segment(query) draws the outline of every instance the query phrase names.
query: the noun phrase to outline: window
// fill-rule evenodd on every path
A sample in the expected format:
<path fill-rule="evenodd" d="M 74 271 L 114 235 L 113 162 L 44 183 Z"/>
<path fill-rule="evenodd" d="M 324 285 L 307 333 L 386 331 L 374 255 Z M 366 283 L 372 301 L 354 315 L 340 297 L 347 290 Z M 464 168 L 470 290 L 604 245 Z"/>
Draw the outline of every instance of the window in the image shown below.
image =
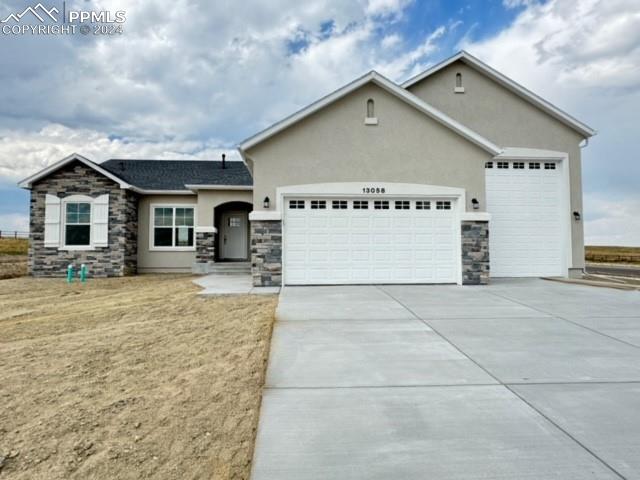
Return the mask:
<path fill-rule="evenodd" d="M 237 228 L 241 227 L 242 223 L 240 218 L 235 216 L 233 216 L 228 218 L 228 226 L 233 228 Z"/>
<path fill-rule="evenodd" d="M 357 200 L 353 202 L 353 208 L 356 209 L 368 209 L 368 201 L 357 201 Z"/>
<path fill-rule="evenodd" d="M 372 99 L 368 99 L 367 102 L 367 118 L 375 118 L 375 111 L 374 100 Z"/>
<path fill-rule="evenodd" d="M 335 209 L 347 209 L 347 201 L 345 200 L 333 200 L 332 203 L 332 208 Z"/>
<path fill-rule="evenodd" d="M 305 201 L 303 200 L 290 200 L 289 203 L 289 208 L 292 209 L 304 209 L 305 207 Z"/>
<path fill-rule="evenodd" d="M 497 168 L 500 169 L 508 169 L 509 167 L 509 163 L 507 162 L 497 162 Z"/>
<path fill-rule="evenodd" d="M 389 209 L 389 201 L 383 201 L 377 200 L 375 201 L 374 202 L 374 208 L 378 210 L 382 209 L 387 210 Z"/>
<path fill-rule="evenodd" d="M 544 165 L 544 169 L 547 170 L 555 170 L 556 168 L 556 164 L 554 163 L 545 163 Z"/>
<path fill-rule="evenodd" d="M 72 203 L 66 203 L 65 216 L 65 246 L 89 246 L 91 243 L 91 204 L 83 202 L 74 202 Z"/>
<path fill-rule="evenodd" d="M 431 206 L 431 202 L 429 201 L 416 201 L 416 209 L 419 210 L 430 210 Z"/>
<path fill-rule="evenodd" d="M 514 162 L 513 164 L 513 168 L 516 169 L 524 169 L 524 162 Z"/>
<path fill-rule="evenodd" d="M 449 201 L 437 201 L 436 204 L 436 209 L 439 210 L 451 210 L 451 202 Z"/>
<path fill-rule="evenodd" d="M 463 86 L 462 83 L 462 74 L 460 73 L 456 73 L 456 79 L 455 86 L 456 88 L 460 88 Z"/>
<path fill-rule="evenodd" d="M 311 203 L 311 209 L 326 209 L 326 201 L 324 200 L 312 200 Z"/>
<path fill-rule="evenodd" d="M 529 169 L 540 169 L 540 163 L 538 162 L 530 162 L 529 165 Z"/>
<path fill-rule="evenodd" d="M 405 210 L 410 209 L 410 202 L 408 201 L 395 201 L 395 209 L 398 210 Z"/>
<path fill-rule="evenodd" d="M 160 248 L 194 248 L 194 207 L 172 206 L 161 207 L 154 207 L 153 212 L 153 247 Z"/>
<path fill-rule="evenodd" d="M 490 169 L 494 168 L 493 167 L 493 162 L 485 162 L 485 168 Z"/>

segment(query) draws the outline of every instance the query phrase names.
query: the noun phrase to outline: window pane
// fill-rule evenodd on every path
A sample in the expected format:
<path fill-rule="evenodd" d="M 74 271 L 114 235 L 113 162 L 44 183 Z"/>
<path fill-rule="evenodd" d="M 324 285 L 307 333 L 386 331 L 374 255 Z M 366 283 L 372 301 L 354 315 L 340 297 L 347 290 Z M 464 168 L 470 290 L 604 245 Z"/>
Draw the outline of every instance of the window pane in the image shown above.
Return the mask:
<path fill-rule="evenodd" d="M 172 247 L 172 228 L 154 228 L 154 246 L 159 247 Z"/>
<path fill-rule="evenodd" d="M 81 214 L 90 214 L 90 204 L 88 203 L 79 203 L 78 206 L 78 212 Z"/>
<path fill-rule="evenodd" d="M 157 226 L 172 226 L 172 222 L 173 210 L 172 208 L 155 208 L 155 213 L 154 224 Z"/>
<path fill-rule="evenodd" d="M 73 246 L 86 246 L 90 244 L 90 225 L 66 225 L 66 245 Z"/>
<path fill-rule="evenodd" d="M 78 223 L 84 224 L 88 224 L 91 222 L 90 215 L 89 213 L 79 213 L 78 216 Z"/>
<path fill-rule="evenodd" d="M 193 208 L 176 208 L 176 221 L 175 226 L 194 226 L 194 215 Z"/>
<path fill-rule="evenodd" d="M 188 247 L 193 246 L 193 228 L 182 227 L 175 229 L 176 242 L 175 246 L 180 247 Z"/>

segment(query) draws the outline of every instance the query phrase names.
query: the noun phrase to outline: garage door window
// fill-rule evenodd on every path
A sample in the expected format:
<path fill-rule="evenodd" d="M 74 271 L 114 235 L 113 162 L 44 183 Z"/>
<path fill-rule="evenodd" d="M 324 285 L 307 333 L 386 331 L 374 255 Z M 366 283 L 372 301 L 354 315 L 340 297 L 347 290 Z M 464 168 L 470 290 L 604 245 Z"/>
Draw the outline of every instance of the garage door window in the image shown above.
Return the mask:
<path fill-rule="evenodd" d="M 555 170 L 556 168 L 556 164 L 554 163 L 545 163 L 545 170 Z"/>
<path fill-rule="evenodd" d="M 368 201 L 354 201 L 353 204 L 353 208 L 356 209 L 368 209 Z"/>
<path fill-rule="evenodd" d="M 540 163 L 538 162 L 530 162 L 529 165 L 529 169 L 540 169 Z"/>
<path fill-rule="evenodd" d="M 347 201 L 345 200 L 335 200 L 333 201 L 332 202 L 332 208 L 335 209 L 347 209 Z"/>
<path fill-rule="evenodd" d="M 301 200 L 290 200 L 289 203 L 289 208 L 292 209 L 304 209 L 305 207 L 305 201 Z"/>
<path fill-rule="evenodd" d="M 410 209 L 410 202 L 408 201 L 395 201 L 395 209 L 398 210 L 406 210 Z"/>
<path fill-rule="evenodd" d="M 524 162 L 514 162 L 513 164 L 513 168 L 516 169 L 524 169 Z"/>
<path fill-rule="evenodd" d="M 486 162 L 485 164 L 485 168 L 489 169 L 493 168 L 493 162 Z"/>
<path fill-rule="evenodd" d="M 500 169 L 508 169 L 509 167 L 509 163 L 507 162 L 497 162 L 497 168 Z"/>
<path fill-rule="evenodd" d="M 429 201 L 416 201 L 416 209 L 419 210 L 430 210 L 431 208 L 431 202 Z"/>
<path fill-rule="evenodd" d="M 436 209 L 439 210 L 451 210 L 451 202 L 449 201 L 437 201 L 436 204 Z"/>
<path fill-rule="evenodd" d="M 389 208 L 389 201 L 374 201 L 374 208 L 377 210 L 388 210 Z"/>
<path fill-rule="evenodd" d="M 326 201 L 324 200 L 312 200 L 311 203 L 311 209 L 326 209 Z"/>

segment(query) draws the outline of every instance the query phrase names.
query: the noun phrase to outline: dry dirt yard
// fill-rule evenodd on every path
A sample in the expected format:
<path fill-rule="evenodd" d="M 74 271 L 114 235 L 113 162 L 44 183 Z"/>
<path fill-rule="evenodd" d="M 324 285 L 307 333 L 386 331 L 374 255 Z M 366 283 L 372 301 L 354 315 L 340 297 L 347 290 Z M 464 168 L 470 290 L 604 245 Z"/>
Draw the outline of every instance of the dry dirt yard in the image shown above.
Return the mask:
<path fill-rule="evenodd" d="M 88 284 L 67 285 L 63 279 L 22 279 L 0 280 L 0 479 L 248 479 L 276 301 L 275 297 L 245 296 L 198 298 L 198 288 L 185 276 L 141 276 L 121 279 L 90 280 Z"/>
<path fill-rule="evenodd" d="M 27 265 L 28 239 L 20 239 L 0 238 L 0 279 L 20 277 L 27 274 Z"/>

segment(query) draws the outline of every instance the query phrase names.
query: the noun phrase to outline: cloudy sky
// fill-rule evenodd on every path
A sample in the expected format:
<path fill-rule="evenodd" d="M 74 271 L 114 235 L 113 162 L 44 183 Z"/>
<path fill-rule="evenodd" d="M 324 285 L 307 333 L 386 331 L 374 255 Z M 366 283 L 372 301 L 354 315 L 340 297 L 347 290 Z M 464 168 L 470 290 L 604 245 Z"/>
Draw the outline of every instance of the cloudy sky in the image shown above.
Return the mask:
<path fill-rule="evenodd" d="M 67 0 L 67 9 L 127 11 L 123 34 L 115 37 L 73 36 L 0 36 L 0 229 L 27 230 L 28 196 L 14 182 L 75 151 L 98 162 L 110 158 L 218 158 L 221 152 L 237 157 L 233 147 L 242 139 L 373 68 L 399 82 L 463 48 L 590 125 L 600 132 L 583 152 L 586 240 L 592 244 L 640 245 L 640 156 L 635 142 L 640 135 L 640 2 L 636 0 L 562 0 L 539 2 L 532 0 L 425 1 L 413 0 L 247 0 L 243 1 L 167 0 Z M 30 2 L 0 0 L 0 18 L 25 8 Z M 47 7 L 62 3 L 42 1 Z"/>

